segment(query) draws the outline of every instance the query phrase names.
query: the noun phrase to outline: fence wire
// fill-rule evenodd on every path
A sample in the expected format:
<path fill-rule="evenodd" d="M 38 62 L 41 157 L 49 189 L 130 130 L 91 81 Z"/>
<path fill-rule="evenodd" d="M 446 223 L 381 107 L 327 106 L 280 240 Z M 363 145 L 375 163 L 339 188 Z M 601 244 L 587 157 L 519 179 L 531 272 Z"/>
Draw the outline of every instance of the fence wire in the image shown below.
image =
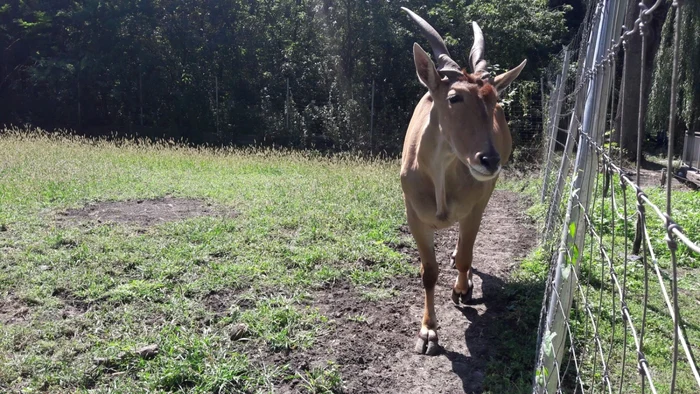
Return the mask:
<path fill-rule="evenodd" d="M 700 392 L 700 376 L 693 352 L 698 350 L 700 338 L 688 336 L 680 304 L 678 258 L 680 253 L 698 258 L 700 248 L 672 218 L 673 143 L 669 143 L 666 166 L 665 198 L 657 193 L 650 197 L 640 185 L 646 97 L 624 97 L 626 84 L 644 84 L 648 27 L 653 18 L 662 18 L 659 11 L 664 0 L 658 0 L 649 7 L 640 2 L 638 17 L 632 26 L 623 27 L 628 1 L 598 0 L 589 3 L 584 22 L 569 46 L 565 47 L 555 63 L 544 75 L 550 94 L 544 125 L 545 145 L 541 201 L 548 207 L 543 239 L 553 256 L 541 312 L 533 392 L 546 393 Z M 675 0 L 668 12 L 674 13 L 673 61 L 668 140 L 674 141 L 676 119 L 680 22 L 684 0 Z M 625 169 L 621 149 L 622 131 L 613 139 L 614 119 L 630 116 L 637 117 L 637 157 L 634 170 Z M 617 106 L 626 100 L 639 100 L 639 114 L 618 113 Z M 628 77 L 631 56 L 640 56 L 641 78 L 637 80 Z M 636 34 L 641 36 L 641 53 L 627 52 L 628 40 Z M 624 56 L 620 86 L 616 86 L 619 56 Z M 700 299 L 691 294 L 686 302 L 700 303 Z"/>

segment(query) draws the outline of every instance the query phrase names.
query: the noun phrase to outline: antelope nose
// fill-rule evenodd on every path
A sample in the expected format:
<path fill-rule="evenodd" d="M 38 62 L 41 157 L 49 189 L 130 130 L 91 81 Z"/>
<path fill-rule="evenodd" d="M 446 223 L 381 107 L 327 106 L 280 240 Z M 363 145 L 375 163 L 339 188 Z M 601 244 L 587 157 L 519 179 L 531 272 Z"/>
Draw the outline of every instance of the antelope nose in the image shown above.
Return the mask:
<path fill-rule="evenodd" d="M 477 159 L 479 160 L 480 164 L 484 166 L 488 171 L 494 172 L 497 170 L 500 163 L 500 155 L 496 151 L 492 152 L 479 152 L 477 155 Z"/>

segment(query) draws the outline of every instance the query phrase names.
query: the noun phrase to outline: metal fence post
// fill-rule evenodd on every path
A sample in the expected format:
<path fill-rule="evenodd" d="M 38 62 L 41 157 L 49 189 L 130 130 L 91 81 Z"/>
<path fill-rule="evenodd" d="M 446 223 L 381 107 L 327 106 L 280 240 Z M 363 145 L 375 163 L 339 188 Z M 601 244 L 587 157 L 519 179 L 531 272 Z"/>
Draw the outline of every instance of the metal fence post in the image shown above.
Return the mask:
<path fill-rule="evenodd" d="M 552 209 L 552 207 L 558 206 L 560 202 L 559 193 L 560 188 L 559 181 L 562 178 L 561 167 L 557 176 L 557 182 L 550 200 L 550 208 L 545 220 L 545 230 L 543 239 L 549 239 L 550 229 L 553 222 L 555 213 Z M 566 82 L 569 69 L 570 51 L 565 46 L 565 55 L 561 74 L 562 80 L 562 87 L 559 92 L 559 106 L 561 106 L 562 97 L 565 90 Z M 573 150 L 573 146 L 570 142 L 572 131 L 571 133 L 571 124 L 567 136 L 566 144 L 561 161 L 561 165 L 569 159 L 566 157 L 572 153 L 567 150 Z M 553 119 L 554 125 L 553 130 L 553 136 L 558 135 L 558 127 L 560 116 L 560 107 Z M 545 174 L 545 180 L 543 186 L 543 202 L 548 186 L 548 174 L 546 169 Z M 549 158 L 546 167 L 548 170 L 553 153 Z M 576 118 L 576 114 L 572 113 L 572 121 Z M 576 103 L 580 102 L 577 97 Z"/>
<path fill-rule="evenodd" d="M 556 146 L 556 138 L 558 129 L 557 125 L 554 121 L 555 116 L 558 120 L 558 115 L 560 103 L 559 98 L 560 92 L 564 90 L 562 86 L 562 78 L 560 74 L 557 78 L 554 92 L 551 101 L 553 105 L 550 109 L 549 124 L 550 132 L 549 145 L 546 159 L 544 176 L 541 195 L 541 202 L 544 202 L 547 194 L 549 174 L 551 167 L 551 161 L 554 155 L 554 151 Z"/>
<path fill-rule="evenodd" d="M 588 42 L 592 42 L 597 29 L 596 45 L 588 49 L 594 51 L 594 58 L 598 63 L 589 69 L 592 73 L 592 82 L 588 87 L 584 112 L 582 133 L 579 137 L 577 154 L 574 171 L 575 177 L 571 187 L 569 202 L 567 206 L 566 217 L 562 231 L 559 251 L 554 269 L 553 288 L 547 310 L 546 331 L 545 336 L 549 338 L 548 349 L 541 349 L 541 367 L 550 372 L 543 383 L 535 387 L 535 392 L 555 393 L 559 387 L 559 367 L 563 358 L 567 336 L 565 328 L 569 317 L 573 290 L 575 286 L 575 275 L 570 274 L 571 269 L 578 271 L 578 260 L 574 261 L 570 253 L 570 246 L 582 250 L 585 232 L 580 208 L 587 209 L 594 178 L 592 169 L 596 156 L 587 143 L 587 137 L 597 141 L 602 133 L 599 125 L 604 124 L 605 116 L 601 124 L 599 113 L 601 108 L 606 108 L 608 92 L 611 86 L 611 73 L 604 67 L 604 75 L 598 75 L 596 70 L 608 54 L 613 33 L 619 29 L 619 2 L 606 1 L 603 5 L 602 15 Z M 574 234 L 570 234 L 569 223 L 575 223 Z M 555 336 L 549 335 L 556 332 Z"/>
<path fill-rule="evenodd" d="M 590 50 L 590 45 L 598 40 L 598 32 L 594 27 L 590 32 L 590 38 L 588 42 L 584 42 L 579 51 L 578 59 L 584 59 L 583 65 L 579 62 L 576 81 L 580 83 L 580 88 L 576 97 L 569 125 L 567 131 L 567 137 L 563 151 L 563 155 L 557 177 L 557 181 L 550 202 L 548 212 L 545 223 L 545 231 L 544 239 L 548 239 L 553 230 L 554 220 L 558 215 L 567 177 L 569 173 L 571 162 L 570 157 L 573 153 L 574 144 L 576 140 L 576 132 L 581 126 L 581 116 L 582 118 L 588 87 L 588 80 L 583 72 L 589 69 L 594 63 L 594 50 Z M 598 12 L 594 17 L 599 17 Z"/>
<path fill-rule="evenodd" d="M 632 181 L 628 173 L 611 158 L 611 151 L 603 146 L 609 105 L 611 118 L 614 113 L 615 57 L 625 38 L 642 30 L 651 14 L 662 3 L 658 1 L 649 9 L 640 4 L 640 17 L 618 37 L 627 9 L 627 1 L 597 0 L 594 17 L 579 34 L 588 39 L 588 47 L 583 44 L 579 47 L 576 96 L 567 144 L 573 144 L 574 130 L 580 127 L 572 181 L 569 183 L 566 209 L 563 223 L 550 223 L 550 229 L 560 229 L 559 248 L 550 267 L 538 328 L 536 369 L 532 388 L 534 393 L 595 392 L 600 383 L 602 393 L 629 391 L 630 383 L 625 372 L 632 367 L 626 363 L 629 352 L 628 336 L 633 336 L 642 393 L 648 383 L 650 392 L 657 393 L 650 364 L 646 359 L 644 341 L 649 292 L 648 274 L 655 273 L 666 305 L 674 326 L 670 391 L 674 392 L 678 370 L 681 366 L 689 367 L 699 388 L 700 376 L 682 324 L 677 279 L 677 249 L 680 242 L 700 256 L 700 246 L 689 238 L 671 216 L 671 174 L 673 163 L 673 145 L 669 142 L 666 169 L 666 208 L 665 213 L 641 191 L 637 181 Z M 644 295 L 641 317 L 641 332 L 631 309 L 627 307 L 629 248 L 630 243 L 628 205 L 629 189 L 630 185 L 637 195 L 637 215 L 644 230 L 645 248 L 641 257 L 644 268 Z M 647 229 L 646 212 L 654 212 L 664 225 L 667 235 L 665 239 L 671 260 L 671 299 Z M 683 0 L 674 0 L 672 6 L 676 9 L 674 34 L 669 125 L 669 140 L 673 141 L 677 107 L 680 19 Z M 599 166 L 602 162 L 606 174 L 616 175 L 621 183 L 622 205 L 615 204 L 614 194 L 609 194 L 610 206 L 606 206 L 604 188 L 600 204 L 596 198 L 601 195 Z M 623 325 L 621 367 L 614 348 L 616 322 L 621 316 Z M 616 234 L 621 230 L 614 224 L 617 216 L 624 222 L 624 254 L 616 250 Z M 603 305 L 605 268 L 612 288 L 612 308 Z M 596 308 L 590 304 L 589 291 L 594 288 L 600 297 Z M 571 314 L 574 301 L 590 321 L 582 322 L 580 314 Z M 562 220 L 557 213 L 558 206 L 550 206 L 548 220 Z M 558 205 L 560 189 L 555 188 L 549 203 Z M 677 363 L 681 345 L 688 363 Z M 591 276 L 591 269 L 600 271 L 599 282 Z M 641 135 L 642 114 L 638 114 L 638 128 Z M 560 163 L 567 169 L 569 159 L 565 156 Z M 558 181 L 567 176 L 569 171 L 560 171 Z M 590 62 L 582 62 L 584 47 Z M 601 331 L 610 336 L 609 341 L 601 339 Z M 601 323 L 613 330 L 600 331 Z M 571 372 L 572 365 L 576 374 L 573 382 Z M 603 317 L 606 308 L 611 318 Z M 550 102 L 550 111 L 554 111 L 554 102 Z M 615 294 L 621 303 L 616 307 Z M 606 230 L 610 231 L 611 238 L 606 237 Z M 611 222 L 606 223 L 607 212 Z"/>

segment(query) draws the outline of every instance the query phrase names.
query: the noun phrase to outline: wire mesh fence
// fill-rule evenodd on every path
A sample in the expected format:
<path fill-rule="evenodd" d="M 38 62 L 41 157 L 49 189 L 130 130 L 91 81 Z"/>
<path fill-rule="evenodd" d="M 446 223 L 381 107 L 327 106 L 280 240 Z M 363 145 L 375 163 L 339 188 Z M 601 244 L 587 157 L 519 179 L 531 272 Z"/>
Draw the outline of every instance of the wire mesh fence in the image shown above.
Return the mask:
<path fill-rule="evenodd" d="M 541 312 L 533 391 L 538 393 L 631 392 L 700 392 L 700 377 L 694 355 L 700 348 L 699 327 L 694 327 L 692 336 L 687 333 L 688 322 L 683 317 L 684 309 L 699 303 L 697 292 L 679 292 L 679 262 L 696 261 L 700 254 L 700 248 L 674 220 L 672 193 L 674 146 L 668 143 L 665 190 L 656 188 L 649 192 L 641 187 L 641 157 L 644 128 L 643 113 L 616 113 L 616 101 L 639 100 L 640 110 L 645 104 L 646 97 L 624 97 L 623 84 L 640 84 L 640 80 L 628 77 L 628 62 L 623 62 L 620 86 L 616 86 L 619 57 L 641 56 L 641 80 L 647 77 L 644 70 L 649 22 L 658 16 L 662 0 L 648 6 L 641 2 L 638 17 L 632 26 L 623 26 L 628 1 L 599 0 L 590 3 L 584 23 L 572 42 L 562 50 L 559 62 L 545 74 L 551 92 L 544 129 L 547 136 L 541 200 L 548 207 L 543 237 L 553 256 Z M 632 116 L 637 118 L 637 158 L 634 169 L 626 166 L 612 132 L 614 118 Z M 670 11 L 675 14 L 671 93 L 668 141 L 674 141 L 678 76 L 678 40 L 683 1 L 675 0 Z M 642 53 L 626 53 L 628 39 L 641 34 Z M 695 273 L 684 268 L 686 277 Z"/>

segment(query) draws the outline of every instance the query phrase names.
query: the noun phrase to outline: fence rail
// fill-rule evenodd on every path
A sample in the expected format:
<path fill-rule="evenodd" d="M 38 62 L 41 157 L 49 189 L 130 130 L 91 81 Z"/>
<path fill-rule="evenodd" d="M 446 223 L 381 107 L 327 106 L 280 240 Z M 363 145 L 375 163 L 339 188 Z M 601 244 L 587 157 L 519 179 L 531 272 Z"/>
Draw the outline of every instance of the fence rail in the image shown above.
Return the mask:
<path fill-rule="evenodd" d="M 544 127 L 548 138 L 541 199 L 548 207 L 543 239 L 552 239 L 556 231 L 561 231 L 557 243 L 551 245 L 552 259 L 540 320 L 533 393 L 582 392 L 688 392 L 700 392 L 700 376 L 693 353 L 694 344 L 686 333 L 682 311 L 679 306 L 678 269 L 679 245 L 696 259 L 700 254 L 700 248 L 673 219 L 672 198 L 673 163 L 676 120 L 680 23 L 684 1 L 675 0 L 669 12 L 674 13 L 673 57 L 667 157 L 664 208 L 641 187 L 641 171 L 645 97 L 624 97 L 624 84 L 642 84 L 645 80 L 648 23 L 658 16 L 663 0 L 658 0 L 648 8 L 642 2 L 634 26 L 623 26 L 628 1 L 601 0 L 590 3 L 583 26 L 571 44 L 563 49 L 560 69 L 550 71 L 548 78 L 557 81 L 549 103 L 549 123 Z M 618 101 L 639 100 L 639 114 L 619 113 L 620 118 L 637 115 L 637 167 L 629 172 L 623 165 L 622 156 L 612 148 L 623 139 L 616 141 L 605 132 L 614 130 L 617 60 L 621 50 L 624 58 Z M 647 354 L 661 322 L 650 323 L 652 314 L 656 318 L 670 320 L 672 326 L 666 333 L 673 340 L 667 355 L 671 362 L 671 373 L 660 373 L 662 365 L 651 362 Z M 641 80 L 629 78 L 630 56 L 641 56 Z M 636 34 L 641 36 L 641 54 L 627 51 L 628 40 Z M 656 231 L 664 234 L 665 249 L 660 252 Z M 631 380 L 629 370 L 633 363 L 638 377 Z M 683 387 L 678 386 L 677 375 L 684 373 Z M 560 121 L 568 119 L 568 128 L 561 127 Z M 650 308 L 658 302 L 662 303 L 660 308 Z M 560 141 L 563 132 L 566 142 Z"/>

